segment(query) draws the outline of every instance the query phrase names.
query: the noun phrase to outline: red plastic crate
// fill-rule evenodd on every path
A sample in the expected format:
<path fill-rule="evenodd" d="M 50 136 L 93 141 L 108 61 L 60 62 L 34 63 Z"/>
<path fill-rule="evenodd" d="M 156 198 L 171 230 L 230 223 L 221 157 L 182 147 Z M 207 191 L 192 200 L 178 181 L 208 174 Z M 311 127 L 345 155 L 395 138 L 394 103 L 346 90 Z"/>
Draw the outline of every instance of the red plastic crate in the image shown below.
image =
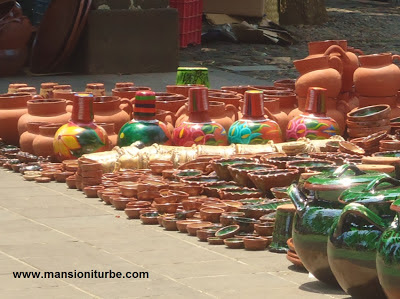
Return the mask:
<path fill-rule="evenodd" d="M 175 8 L 178 10 L 179 16 L 181 18 L 191 17 L 193 16 L 202 15 L 203 11 L 203 0 L 170 0 L 170 7 Z"/>
<path fill-rule="evenodd" d="M 202 29 L 202 15 L 198 16 L 197 16 L 182 18 L 180 18 L 180 23 L 179 21 L 180 27 L 180 33 L 183 34 L 192 32 L 197 31 L 201 31 Z"/>
<path fill-rule="evenodd" d="M 195 31 L 197 32 L 193 32 L 182 34 L 180 34 L 180 46 L 181 48 L 185 48 L 190 44 L 201 44 L 201 31 Z"/>

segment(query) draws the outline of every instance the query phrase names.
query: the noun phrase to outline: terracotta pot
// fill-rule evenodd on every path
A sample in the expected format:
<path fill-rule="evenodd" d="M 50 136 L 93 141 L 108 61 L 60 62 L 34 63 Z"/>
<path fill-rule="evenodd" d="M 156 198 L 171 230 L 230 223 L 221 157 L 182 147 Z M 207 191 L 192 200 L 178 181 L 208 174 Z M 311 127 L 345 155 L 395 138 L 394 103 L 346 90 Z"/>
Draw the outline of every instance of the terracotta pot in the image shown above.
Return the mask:
<path fill-rule="evenodd" d="M 116 90 L 118 88 L 133 87 L 134 85 L 134 83 L 132 82 L 117 82 L 116 84 L 115 82 L 115 86 Z"/>
<path fill-rule="evenodd" d="M 134 100 L 137 91 L 151 90 L 151 88 L 149 87 L 135 86 L 131 86 L 133 87 L 128 87 L 118 88 L 112 89 L 112 94 L 113 96 L 117 96 L 121 98 L 126 98 L 130 100 L 132 104 L 134 104 Z"/>
<path fill-rule="evenodd" d="M 240 107 L 240 101 L 242 98 L 241 96 L 233 94 L 228 93 L 216 92 L 210 92 L 208 97 L 210 102 L 211 101 L 222 102 L 226 104 L 227 105 L 232 105 L 237 109 L 241 108 Z"/>
<path fill-rule="evenodd" d="M 388 97 L 397 95 L 400 88 L 400 69 L 393 62 L 394 59 L 400 59 L 400 55 L 393 55 L 390 53 L 381 53 L 383 54 L 364 55 L 359 57 L 361 67 L 354 72 L 354 84 L 356 93 L 360 95 L 372 97 L 372 96 L 379 97 Z"/>
<path fill-rule="evenodd" d="M 283 112 L 287 114 L 291 113 L 289 112 L 291 111 L 297 107 L 296 99 L 296 95 L 294 92 L 288 91 L 275 90 L 271 90 L 269 91 L 263 91 L 264 97 L 265 100 L 270 99 L 278 99 L 280 103 L 280 107 Z"/>
<path fill-rule="evenodd" d="M 113 123 L 95 123 L 99 126 L 100 126 L 106 131 L 109 143 L 107 147 L 109 149 L 107 150 L 112 150 L 117 144 L 118 135 L 115 132 L 115 128 Z"/>
<path fill-rule="evenodd" d="M 27 101 L 27 113 L 21 116 L 18 122 L 18 130 L 20 135 L 26 131 L 28 122 L 36 122 L 59 123 L 66 123 L 71 118 L 71 114 L 66 111 L 67 104 L 67 100 L 57 99 L 36 99 Z"/>
<path fill-rule="evenodd" d="M 27 87 L 29 86 L 25 83 L 10 83 L 8 87 L 8 89 L 7 93 L 10 94 L 17 93 L 18 89 L 23 87 Z"/>
<path fill-rule="evenodd" d="M 105 87 L 103 83 L 89 83 L 85 85 L 87 86 L 86 87 L 85 92 L 90 93 L 92 93 L 95 97 L 100 96 L 105 96 L 106 90 L 105 92 Z"/>
<path fill-rule="evenodd" d="M 20 147 L 21 151 L 27 152 L 33 154 L 34 154 L 33 147 L 33 141 L 39 134 L 39 128 L 40 126 L 48 124 L 49 123 L 43 122 L 28 122 L 27 125 L 27 131 L 24 132 L 20 137 Z"/>
<path fill-rule="evenodd" d="M 118 132 L 124 124 L 131 120 L 133 111 L 132 103 L 126 98 L 122 99 L 118 97 L 114 96 L 96 96 L 94 99 L 93 106 L 94 120 L 99 123 L 113 123 L 115 131 Z"/>
<path fill-rule="evenodd" d="M 19 141 L 18 126 L 18 121 L 21 116 L 27 112 L 27 101 L 32 99 L 32 95 L 28 94 L 2 94 L 0 97 L 0 136 L 6 144 L 14 145 L 18 145 Z"/>
<path fill-rule="evenodd" d="M 188 84 L 184 85 L 168 85 L 166 86 L 166 90 L 168 93 L 179 94 L 184 96 L 187 98 L 189 95 L 189 89 L 196 87 L 204 87 L 204 85 L 198 84 Z"/>
<path fill-rule="evenodd" d="M 265 114 L 271 119 L 277 122 L 282 131 L 282 135 L 285 136 L 285 133 L 288 122 L 289 121 L 288 116 L 281 108 L 281 101 L 277 98 L 271 98 L 265 99 L 264 97 L 264 106 Z"/>
<path fill-rule="evenodd" d="M 17 89 L 17 93 L 29 93 L 34 96 L 35 95 L 37 95 L 37 91 L 35 87 L 22 87 Z"/>
<path fill-rule="evenodd" d="M 156 92 L 156 109 L 158 109 L 168 111 L 175 113 L 186 103 L 188 102 L 188 99 L 184 95 L 178 94 L 160 92 Z"/>
<path fill-rule="evenodd" d="M 341 92 L 348 92 L 352 91 L 353 87 L 353 75 L 359 66 L 359 60 L 356 54 L 354 49 L 348 48 L 346 40 L 327 40 L 325 41 L 320 41 L 312 42 L 308 43 L 309 54 L 311 54 L 306 58 L 311 58 L 318 57 L 326 55 L 331 56 L 340 54 L 339 55 L 343 63 L 342 84 Z M 363 53 L 359 50 L 357 50 L 358 53 Z"/>
<path fill-rule="evenodd" d="M 295 90 L 295 84 L 296 80 L 294 79 L 282 79 L 274 81 L 274 87 L 280 87 L 289 89 L 293 91 Z"/>
<path fill-rule="evenodd" d="M 39 126 L 39 135 L 34 139 L 32 144 L 33 150 L 35 155 L 45 157 L 49 157 L 52 161 L 56 160 L 56 158 L 53 145 L 54 137 L 57 131 L 63 124 L 58 123 L 60 124 L 49 124 L 41 126 Z"/>
<path fill-rule="evenodd" d="M 156 113 L 156 119 L 164 123 L 167 127 L 167 128 L 171 135 L 172 135 L 173 131 L 175 127 L 176 119 L 176 117 L 174 113 L 170 111 L 161 110 L 157 110 Z M 157 103 L 156 101 L 156 105 L 157 107 Z"/>
<path fill-rule="evenodd" d="M 330 98 L 337 98 L 340 92 L 342 84 L 342 79 L 341 74 L 343 70 L 342 60 L 336 56 L 322 56 L 319 57 L 297 60 L 293 62 L 300 75 L 296 82 L 296 93 L 298 97 L 306 98 L 309 87 L 319 87 L 327 89 L 327 93 L 326 96 Z"/>
<path fill-rule="evenodd" d="M 41 83 L 40 94 L 44 99 L 51 98 L 53 97 L 53 92 L 54 86 L 58 85 L 58 83 L 50 82 L 44 82 L 46 83 Z"/>

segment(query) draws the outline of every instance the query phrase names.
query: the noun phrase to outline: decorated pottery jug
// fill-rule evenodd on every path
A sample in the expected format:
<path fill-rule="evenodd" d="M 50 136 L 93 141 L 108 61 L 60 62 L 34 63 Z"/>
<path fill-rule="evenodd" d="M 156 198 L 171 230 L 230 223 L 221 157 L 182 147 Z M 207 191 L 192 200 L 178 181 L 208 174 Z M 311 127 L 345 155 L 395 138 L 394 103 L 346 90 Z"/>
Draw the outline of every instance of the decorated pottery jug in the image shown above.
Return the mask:
<path fill-rule="evenodd" d="M 122 99 L 116 96 L 95 96 L 93 105 L 94 119 L 96 122 L 103 123 L 113 123 L 115 127 L 115 131 L 119 131 L 123 125 L 127 122 L 132 118 L 133 108 L 132 103 L 127 99 Z"/>
<path fill-rule="evenodd" d="M 359 56 L 360 66 L 354 73 L 354 79 L 355 91 L 358 95 L 372 97 L 388 97 L 397 95 L 400 88 L 400 71 L 399 67 L 392 63 L 394 59 L 400 59 L 400 55 L 393 55 L 390 53 L 384 53 L 380 54 L 366 55 Z"/>
<path fill-rule="evenodd" d="M 305 113 L 302 114 L 290 120 L 286 132 L 286 137 L 288 141 L 293 141 L 298 139 L 304 137 L 314 140 L 323 139 L 327 139 L 332 136 L 340 134 L 338 123 L 333 119 L 326 116 L 326 95 L 327 89 L 315 87 L 310 87 L 307 98 Z"/>
<path fill-rule="evenodd" d="M 69 122 L 58 129 L 55 135 L 53 144 L 55 154 L 60 161 L 68 159 L 75 159 L 85 154 L 97 152 L 105 151 L 108 143 L 108 138 L 104 129 L 93 123 L 93 106 L 94 96 L 86 93 L 75 93 L 73 101 L 73 108 L 71 118 Z"/>
<path fill-rule="evenodd" d="M 70 119 L 71 115 L 66 109 L 68 104 L 72 104 L 72 102 L 68 102 L 62 99 L 36 99 L 27 101 L 27 113 L 21 116 L 18 122 L 18 131 L 20 135 L 26 131 L 28 122 L 36 122 L 59 123 L 66 123 Z"/>
<path fill-rule="evenodd" d="M 124 125 L 119 132 L 118 137 L 118 146 L 128 146 L 137 141 L 141 141 L 144 145 L 149 146 L 155 143 L 159 144 L 170 145 L 170 134 L 165 124 L 162 122 L 156 119 L 155 94 L 153 91 L 137 91 L 135 98 L 135 102 L 133 119 Z"/>
<path fill-rule="evenodd" d="M 329 263 L 333 273 L 343 290 L 355 298 L 386 298 L 379 282 L 376 267 L 376 253 L 378 241 L 381 236 L 383 230 L 388 227 L 395 217 L 394 212 L 390 210 L 391 203 L 400 196 L 400 181 L 387 176 L 382 176 L 377 178 L 370 183 L 352 187 L 342 193 L 339 198 L 339 201 L 347 205 L 343 210 L 340 216 L 333 225 L 329 236 L 327 250 Z"/>
<path fill-rule="evenodd" d="M 262 91 L 252 90 L 254 91 L 246 91 L 243 106 L 243 118 L 233 123 L 228 132 L 228 139 L 230 143 L 249 144 L 264 144 L 270 141 L 278 143 L 282 142 L 282 133 L 280 128 L 276 121 L 265 118 L 264 113 L 264 100 Z"/>
<path fill-rule="evenodd" d="M 228 145 L 228 140 L 226 132 L 223 126 L 211 120 L 209 113 L 208 88 L 204 87 L 198 87 L 189 89 L 189 99 L 188 106 L 189 116 L 188 121 L 184 121 L 183 123 L 176 127 L 173 133 L 173 141 L 174 145 L 190 147 L 195 144 L 200 145 L 219 145 L 223 146 Z"/>
<path fill-rule="evenodd" d="M 400 252 L 399 248 L 400 244 L 400 200 L 398 199 L 392 203 L 391 210 L 397 213 L 397 216 L 389 228 L 384 231 L 378 243 L 377 248 L 376 264 L 379 281 L 386 295 L 390 299 L 395 299 L 400 298 Z"/>
<path fill-rule="evenodd" d="M 287 190 L 289 197 L 296 206 L 296 213 L 294 218 L 293 231 L 293 240 L 296 250 L 306 269 L 318 279 L 329 284 L 336 285 L 337 281 L 330 267 L 327 254 L 327 240 L 333 224 L 339 217 L 345 204 L 338 200 L 341 193 L 350 187 L 371 182 L 383 174 L 377 173 L 366 173 L 360 170 L 354 165 L 349 165 L 345 164 L 337 169 L 334 173 L 316 175 L 308 178 L 304 184 L 304 192 L 299 189 L 295 184 L 291 185 Z M 305 193 L 310 193 L 313 195 L 308 199 Z"/>

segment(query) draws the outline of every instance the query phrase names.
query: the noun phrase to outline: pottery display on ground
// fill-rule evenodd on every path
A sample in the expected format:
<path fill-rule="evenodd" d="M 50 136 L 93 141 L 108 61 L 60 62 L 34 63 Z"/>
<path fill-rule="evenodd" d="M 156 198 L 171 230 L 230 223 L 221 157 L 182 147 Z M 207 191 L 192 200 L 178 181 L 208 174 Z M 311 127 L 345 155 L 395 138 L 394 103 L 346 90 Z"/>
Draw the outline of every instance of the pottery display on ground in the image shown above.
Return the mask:
<path fill-rule="evenodd" d="M 113 123 L 116 132 L 118 132 L 124 124 L 131 120 L 133 111 L 133 107 L 131 102 L 127 99 L 122 99 L 118 97 L 114 96 L 95 96 L 93 104 L 93 108 L 94 118 L 95 122 L 100 123 Z"/>
<path fill-rule="evenodd" d="M 93 102 L 94 98 L 92 94 L 78 93 L 74 95 L 71 119 L 68 123 L 59 128 L 54 137 L 54 152 L 59 160 L 74 159 L 78 158 L 84 154 L 94 153 L 106 150 L 106 147 L 108 143 L 108 138 L 104 129 L 93 123 Z"/>

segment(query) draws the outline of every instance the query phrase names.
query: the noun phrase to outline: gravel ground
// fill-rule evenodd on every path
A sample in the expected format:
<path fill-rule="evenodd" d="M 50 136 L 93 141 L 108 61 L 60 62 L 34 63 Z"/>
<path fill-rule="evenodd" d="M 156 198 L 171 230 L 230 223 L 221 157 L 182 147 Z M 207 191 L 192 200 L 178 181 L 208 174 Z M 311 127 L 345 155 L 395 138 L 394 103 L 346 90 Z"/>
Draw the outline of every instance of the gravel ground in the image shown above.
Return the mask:
<path fill-rule="evenodd" d="M 229 66 L 275 65 L 278 69 L 273 71 L 252 71 L 240 73 L 256 78 L 271 81 L 282 78 L 296 78 L 298 74 L 292 63 L 293 60 L 304 58 L 308 55 L 307 42 L 331 39 L 347 39 L 350 46 L 363 50 L 367 54 L 390 52 L 398 54 L 400 50 L 400 6 L 392 6 L 384 2 L 375 1 L 337 0 L 325 0 L 329 19 L 324 25 L 301 25 L 284 27 L 299 41 L 294 45 L 286 47 L 267 44 L 238 44 L 227 42 L 212 42 L 204 43 L 200 46 L 193 46 L 181 50 L 180 65 L 191 64 L 221 68 Z"/>

